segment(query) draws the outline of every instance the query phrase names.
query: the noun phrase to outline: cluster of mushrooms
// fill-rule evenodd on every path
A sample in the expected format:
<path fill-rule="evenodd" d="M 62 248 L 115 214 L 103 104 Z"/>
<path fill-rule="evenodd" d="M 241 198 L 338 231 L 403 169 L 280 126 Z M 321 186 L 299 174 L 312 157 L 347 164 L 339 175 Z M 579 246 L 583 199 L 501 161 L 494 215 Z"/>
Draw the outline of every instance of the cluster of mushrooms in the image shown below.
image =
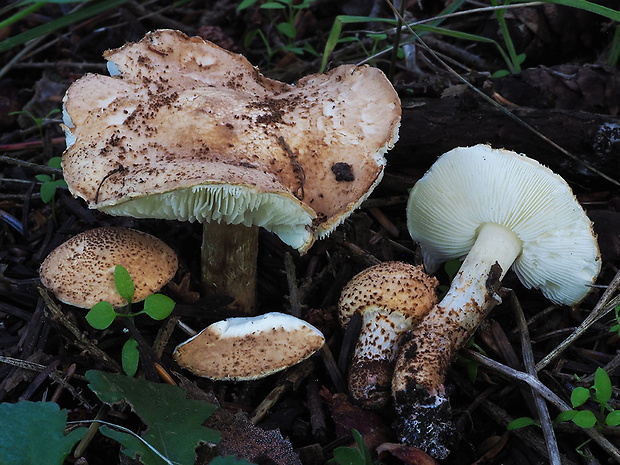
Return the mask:
<path fill-rule="evenodd" d="M 398 95 L 380 70 L 366 66 L 341 65 L 327 74 L 307 76 L 293 86 L 264 77 L 247 60 L 201 39 L 168 29 L 149 33 L 142 40 L 105 53 L 110 76 L 87 74 L 72 85 L 64 98 L 64 127 L 68 144 L 61 164 L 71 194 L 86 201 L 88 206 L 113 215 L 203 222 L 202 282 L 236 298 L 239 308 L 250 316 L 218 321 L 175 349 L 177 363 L 198 375 L 217 380 L 248 380 L 272 374 L 307 358 L 325 343 L 322 333 L 301 319 L 275 312 L 255 316 L 256 227 L 266 228 L 302 254 L 333 230 L 364 201 L 381 180 L 386 162 L 384 155 L 397 141 L 401 110 Z M 442 156 L 412 189 L 407 207 L 408 228 L 412 238 L 421 245 L 425 266 L 389 261 L 362 271 L 344 287 L 339 303 L 340 321 L 344 327 L 355 313 L 361 314 L 362 327 L 348 375 L 350 395 L 362 407 L 378 409 L 393 401 L 398 417 L 400 439 L 442 459 L 449 454 L 451 429 L 444 380 L 447 366 L 499 299 L 498 290 L 502 279 L 511 267 L 526 288 L 540 289 L 551 302 L 570 305 L 584 298 L 599 273 L 601 259 L 590 222 L 565 181 L 527 156 L 480 145 L 455 149 Z M 80 234 L 52 252 L 41 267 L 41 281 L 63 302 L 87 308 L 104 299 L 122 305 L 114 288 L 113 269 L 118 263 L 126 267 L 136 282 L 136 302 L 159 289 L 177 273 L 177 258 L 170 247 L 150 235 L 120 228 L 101 228 Z M 447 294 L 439 302 L 436 277 L 430 276 L 442 262 L 465 258 Z M 93 267 L 86 282 L 76 274 L 81 267 Z M 155 264 L 152 276 L 143 276 L 148 264 Z"/>

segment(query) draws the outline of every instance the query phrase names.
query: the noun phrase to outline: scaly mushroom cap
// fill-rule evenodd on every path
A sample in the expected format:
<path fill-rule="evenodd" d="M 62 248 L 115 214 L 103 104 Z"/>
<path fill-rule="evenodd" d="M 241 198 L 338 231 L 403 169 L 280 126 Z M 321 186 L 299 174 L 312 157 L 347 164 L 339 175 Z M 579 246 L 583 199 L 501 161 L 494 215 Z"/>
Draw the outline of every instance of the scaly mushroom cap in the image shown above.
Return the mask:
<path fill-rule="evenodd" d="M 244 58 L 203 40 L 170 29 L 151 32 L 140 41 L 104 53 L 112 77 L 88 74 L 72 84 L 65 97 L 65 129 L 69 146 L 63 156 L 63 173 L 72 194 L 85 199 L 89 206 L 114 215 L 219 222 L 261 226 L 277 234 L 286 243 L 304 252 L 315 240 L 329 233 L 370 194 L 382 177 L 385 160 L 383 154 L 396 142 L 401 111 L 398 96 L 382 72 L 374 67 L 343 65 L 326 74 L 306 76 L 294 86 L 266 78 Z"/>
<path fill-rule="evenodd" d="M 415 266 L 402 262 L 391 261 L 372 266 L 362 271 L 352 278 L 343 289 L 339 302 L 339 316 L 342 326 L 346 326 L 352 316 L 356 313 L 372 312 L 381 313 L 387 318 L 390 313 L 397 313 L 412 325 L 418 324 L 424 316 L 437 302 L 437 296 L 435 290 L 438 284 L 437 278 L 425 274 L 422 266 Z"/>
<path fill-rule="evenodd" d="M 86 231 L 73 237 L 53 250 L 43 262 L 40 268 L 40 276 L 42 284 L 53 292 L 59 301 L 82 308 L 89 308 L 102 301 L 109 301 L 115 308 L 128 304 L 117 291 L 114 280 L 114 270 L 117 265 L 121 265 L 127 269 L 134 283 L 135 289 L 133 302 L 138 302 L 159 290 L 174 277 L 178 265 L 176 253 L 167 245 L 156 237 L 136 230 L 114 227 L 103 227 Z"/>
<path fill-rule="evenodd" d="M 566 182 L 559 176 L 533 159 L 507 150 L 494 149 L 486 144 L 454 149 L 442 155 L 412 189 L 407 206 L 408 228 L 413 239 L 421 244 L 427 270 L 434 271 L 440 263 L 467 255 L 475 241 L 480 226 L 485 223 L 495 223 L 511 230 L 522 242 L 522 251 L 511 267 L 526 287 L 539 289 L 551 302 L 570 305 L 580 301 L 589 291 L 599 272 L 601 264 L 598 246 L 591 223 Z"/>
<path fill-rule="evenodd" d="M 291 315 L 275 312 L 253 317 L 242 317 L 230 318 L 214 323 L 192 338 L 176 347 L 173 356 L 180 366 L 199 376 L 215 380 L 231 380 L 235 381 L 259 379 L 285 369 L 302 361 L 321 348 L 324 343 L 324 337 L 320 331 L 308 323 Z"/>

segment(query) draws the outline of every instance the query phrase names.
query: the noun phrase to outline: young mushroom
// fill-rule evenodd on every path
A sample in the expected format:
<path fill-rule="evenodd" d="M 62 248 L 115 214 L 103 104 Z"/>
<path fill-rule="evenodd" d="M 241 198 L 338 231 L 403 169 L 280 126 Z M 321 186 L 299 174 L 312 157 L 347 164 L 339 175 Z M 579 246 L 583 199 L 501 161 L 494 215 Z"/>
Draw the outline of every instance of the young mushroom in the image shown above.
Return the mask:
<path fill-rule="evenodd" d="M 244 57 L 227 51 L 198 37 L 189 37 L 179 31 L 159 30 L 148 33 L 141 41 L 104 52 L 112 76 L 87 74 L 71 85 L 64 99 L 64 124 L 68 147 L 62 158 L 63 173 L 71 193 L 84 199 L 89 206 L 113 215 L 197 221 L 204 223 L 203 283 L 238 298 L 249 313 L 253 312 L 255 284 L 243 291 L 221 288 L 255 281 L 256 241 L 244 248 L 241 244 L 256 236 L 258 226 L 277 234 L 283 242 L 304 253 L 316 239 L 326 236 L 366 198 L 382 178 L 386 152 L 397 141 L 401 110 L 398 95 L 380 70 L 367 66 L 343 65 L 327 73 L 308 76 L 291 85 L 264 77 Z M 247 232 L 251 235 L 227 246 L 224 239 Z M 229 254 L 244 249 L 248 255 L 230 261 Z M 229 225 L 212 232 L 208 225 Z M 229 271 L 220 267 L 230 262 L 235 267 Z M 238 277 L 241 269 L 248 275 Z"/>
<path fill-rule="evenodd" d="M 438 283 L 437 279 L 426 274 L 421 266 L 415 266 L 401 262 L 385 262 L 365 269 L 358 274 L 344 287 L 339 302 L 339 320 L 345 328 L 353 315 L 359 313 L 362 317 L 361 333 L 357 342 L 348 375 L 348 382 L 350 394 L 355 401 L 363 407 L 377 409 L 385 406 L 390 398 L 393 363 L 396 356 L 399 340 L 404 333 L 419 323 L 422 319 L 438 301 L 436 291 Z"/>
<path fill-rule="evenodd" d="M 102 227 L 83 232 L 71 238 L 53 250 L 43 262 L 40 268 L 41 283 L 47 288 L 62 302 L 81 308 L 90 308 L 102 301 L 107 301 L 114 307 L 120 307 L 128 304 L 116 289 L 114 278 L 114 270 L 117 265 L 122 265 L 129 272 L 135 287 L 133 302 L 138 302 L 158 291 L 175 276 L 178 265 L 176 253 L 160 239 L 146 233 L 130 229 L 115 227 Z"/>
<path fill-rule="evenodd" d="M 229 318 L 212 324 L 192 338 L 176 347 L 173 356 L 180 366 L 199 376 L 219 381 L 239 381 L 260 379 L 299 363 L 309 357 L 324 345 L 324 336 L 319 330 L 305 321 L 288 314 L 273 312 L 258 316 Z"/>
<path fill-rule="evenodd" d="M 456 353 L 470 337 L 488 312 L 500 300 L 496 292 L 504 276 L 511 267 L 525 287 L 538 289 L 555 304 L 573 305 L 584 299 L 600 270 L 599 250 L 591 223 L 566 182 L 552 171 L 526 156 L 477 144 L 473 147 L 457 148 L 441 156 L 412 189 L 407 207 L 408 228 L 412 238 L 420 243 L 427 271 L 432 272 L 444 261 L 465 257 L 460 269 L 446 295 L 411 333 L 412 337 L 404 344 L 396 362 L 392 389 L 399 420 L 399 435 L 402 441 L 416 446 L 441 459 L 448 455 L 453 433 L 444 386 L 446 370 Z"/>

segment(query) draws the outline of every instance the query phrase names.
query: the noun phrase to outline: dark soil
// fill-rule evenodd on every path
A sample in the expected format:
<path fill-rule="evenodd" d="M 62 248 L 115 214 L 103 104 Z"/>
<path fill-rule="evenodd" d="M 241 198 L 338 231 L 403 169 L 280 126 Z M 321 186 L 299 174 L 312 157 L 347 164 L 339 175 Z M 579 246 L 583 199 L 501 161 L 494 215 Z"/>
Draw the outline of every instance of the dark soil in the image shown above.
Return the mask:
<path fill-rule="evenodd" d="M 336 306 L 342 287 L 357 272 L 380 261 L 401 260 L 419 265 L 422 255 L 407 233 L 405 211 L 408 190 L 440 154 L 454 147 L 486 142 L 530 155 L 565 177 L 593 221 L 604 261 L 596 288 L 578 307 L 552 307 L 539 292 L 524 289 L 512 273 L 502 282 L 518 298 L 526 317 L 536 361 L 548 354 L 587 317 L 612 282 L 609 298 L 619 295 L 615 281 L 620 261 L 620 71 L 607 63 L 616 24 L 595 15 L 554 5 L 511 10 L 505 14 L 517 51 L 527 53 L 522 74 L 491 79 L 491 73 L 506 66 L 493 46 L 430 34 L 422 36 L 430 49 L 418 44 L 407 63 L 402 59 L 391 69 L 389 53 L 372 61 L 390 76 L 403 102 L 400 143 L 389 153 L 385 178 L 372 195 L 337 231 L 302 256 L 265 231 L 260 231 L 258 266 L 258 312 L 295 310 L 325 333 L 329 349 L 287 372 L 251 382 L 209 382 L 180 369 L 171 358 L 174 347 L 188 336 L 175 325 L 179 320 L 196 330 L 234 314 L 231 298 L 207 296 L 201 289 L 199 265 L 202 228 L 198 224 L 113 217 L 91 210 L 60 188 L 53 205 L 42 203 L 35 175 L 45 173 L 48 159 L 62 154 L 65 142 L 58 111 L 67 87 L 85 72 L 106 73 L 102 52 L 142 38 L 145 32 L 159 28 L 180 29 L 247 56 L 265 75 L 290 82 L 319 70 L 320 60 L 312 54 L 274 53 L 270 60 L 259 36 L 244 46 L 244 37 L 259 27 L 276 49 L 282 39 L 272 30 L 280 12 L 251 8 L 237 13 L 236 2 L 213 0 L 180 2 L 178 7 L 167 7 L 171 2 L 134 0 L 0 53 L 0 365 L 0 402 L 53 401 L 69 411 L 69 420 L 94 419 L 100 411 L 108 421 L 122 423 L 139 432 L 142 424 L 128 409 L 103 407 L 82 376 L 90 369 L 118 371 L 124 329 L 121 323 L 104 332 L 93 330 L 84 319 L 85 311 L 42 298 L 37 268 L 53 248 L 82 231 L 105 225 L 132 227 L 158 236 L 179 253 L 179 274 L 163 291 L 178 302 L 172 317 L 163 323 L 139 317 L 135 322 L 144 358 L 137 376 L 164 383 L 150 362 L 157 362 L 190 397 L 218 403 L 222 408 L 209 424 L 224 433 L 224 441 L 214 450 L 202 446 L 197 463 L 208 463 L 210 456 L 232 454 L 263 464 L 325 464 L 335 447 L 352 444 L 351 429 L 360 430 L 373 455 L 387 464 L 432 462 L 418 451 L 395 444 L 393 409 L 371 412 L 355 407 L 346 396 L 345 373 L 354 330 L 345 333 L 338 324 Z M 532 464 L 547 462 L 543 434 L 535 427 L 507 433 L 506 424 L 516 417 L 536 416 L 531 390 L 479 363 L 475 383 L 467 373 L 472 364 L 460 357 L 448 374 L 456 441 L 446 463 Z M 608 330 L 616 323 L 611 311 L 538 374 L 542 382 L 566 402 L 579 379 L 591 382 L 596 367 L 605 367 L 615 387 L 620 379 L 617 335 Z M 474 337 L 486 354 L 502 365 L 523 371 L 520 336 L 510 298 L 505 298 Z M 296 22 L 300 47 L 307 43 L 321 53 L 336 15 L 370 15 L 374 2 L 317 0 Z M 563 463 L 610 463 L 617 459 L 594 440 L 576 451 L 589 437 L 579 428 L 566 422 L 555 429 Z M 97 434 L 79 457 L 69 456 L 65 463 L 98 464 L 129 463 L 114 442 Z M 0 31 L 0 39 L 12 37 L 68 14 L 75 5 L 50 4 Z M 456 17 L 444 23 L 453 29 L 493 38 L 502 43 L 494 13 L 488 12 Z M 328 66 L 358 62 L 366 57 L 358 42 L 339 44 Z M 443 2 L 407 2 L 407 14 L 422 20 L 442 11 Z M 282 385 L 283 393 L 255 426 L 248 419 L 265 398 Z M 481 92 L 477 94 L 438 62 L 436 53 Z M 618 428 L 603 427 L 601 433 L 613 444 L 618 444 Z M 375 2 L 381 17 L 392 17 L 384 3 Z M 359 30 L 379 30 L 381 23 L 358 24 Z M 161 357 L 152 348 L 156 340 L 166 342 Z M 329 353 L 338 363 L 339 371 L 328 370 Z M 620 409 L 616 387 L 609 407 Z M 368 49 L 373 43 L 361 31 L 358 35 Z M 445 286 L 449 280 L 443 271 L 436 275 Z M 58 389 L 58 376 L 72 387 Z M 552 419 L 559 412 L 550 406 Z"/>

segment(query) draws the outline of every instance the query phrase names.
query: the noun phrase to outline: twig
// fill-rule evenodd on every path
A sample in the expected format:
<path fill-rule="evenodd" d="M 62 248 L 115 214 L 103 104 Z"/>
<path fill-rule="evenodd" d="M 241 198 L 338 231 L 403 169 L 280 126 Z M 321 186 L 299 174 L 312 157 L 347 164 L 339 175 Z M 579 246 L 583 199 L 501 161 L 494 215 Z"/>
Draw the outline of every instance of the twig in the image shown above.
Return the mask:
<path fill-rule="evenodd" d="M 620 272 L 619 270 L 603 294 L 594 308 L 575 331 L 563 341 L 540 361 L 536 366 L 537 372 L 545 367 L 568 347 L 587 330 L 590 326 L 615 308 L 620 302 L 620 296 L 616 296 L 615 298 L 611 298 L 620 285 Z"/>
<path fill-rule="evenodd" d="M 263 400 L 251 415 L 250 420 L 256 425 L 278 401 L 284 393 L 290 390 L 296 390 L 304 379 L 311 374 L 314 369 L 314 364 L 311 360 L 306 360 L 291 369 L 284 378 L 280 379 L 272 390 Z"/>
<path fill-rule="evenodd" d="M 552 421 L 547 406 L 543 398 L 532 388 L 532 394 L 533 394 L 547 448 L 550 465 L 562 465 L 562 462 L 554 431 Z M 517 323 L 520 331 L 523 360 L 526 372 L 537 379 L 537 373 L 529 333 L 525 317 L 521 305 L 513 291 L 511 297 L 512 306 L 515 312 Z"/>
<path fill-rule="evenodd" d="M 62 170 L 60 169 L 38 164 L 25 161 L 15 158 L 9 157 L 4 155 L 0 155 L 0 162 L 31 169 L 36 172 L 53 175 L 62 176 Z"/>
<path fill-rule="evenodd" d="M 89 410 L 93 408 L 89 402 L 70 384 L 55 370 L 52 370 L 48 376 L 60 386 L 68 390 L 71 394 L 73 396 L 79 400 L 85 408 Z M 36 363 L 11 357 L 0 356 L 0 363 L 4 363 L 12 366 L 27 370 L 42 372 L 46 369 L 46 366 L 41 364 Z M 86 379 L 74 374 L 73 377 L 84 380 Z"/>
<path fill-rule="evenodd" d="M 87 338 L 79 328 L 66 316 L 44 288 L 39 287 L 38 290 L 46 305 L 47 312 L 51 321 L 68 330 L 74 338 L 73 340 L 68 339 L 70 343 L 83 350 L 91 356 L 102 363 L 107 369 L 118 373 L 122 372 L 121 366 L 115 361 L 108 356 L 108 354 L 95 345 L 91 340 Z"/>
<path fill-rule="evenodd" d="M 529 374 L 514 369 L 493 360 L 477 352 L 466 350 L 467 356 L 474 361 L 499 374 L 520 383 L 527 385 L 561 411 L 571 410 L 572 408 L 539 380 L 535 377 Z M 594 428 L 587 428 L 582 431 L 590 436 L 616 463 L 620 463 L 620 450 L 599 432 Z"/>

